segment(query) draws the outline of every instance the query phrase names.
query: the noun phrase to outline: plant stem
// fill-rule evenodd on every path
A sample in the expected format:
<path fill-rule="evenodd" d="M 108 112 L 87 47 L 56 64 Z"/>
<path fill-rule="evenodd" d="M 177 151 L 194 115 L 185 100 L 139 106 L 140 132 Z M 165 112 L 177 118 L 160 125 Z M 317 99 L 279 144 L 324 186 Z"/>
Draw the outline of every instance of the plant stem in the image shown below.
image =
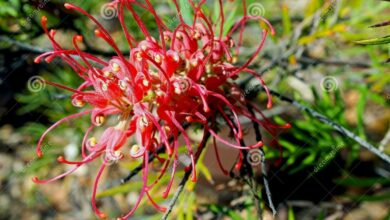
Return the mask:
<path fill-rule="evenodd" d="M 187 171 L 186 171 L 178 186 L 178 187 L 173 197 L 170 201 L 168 207 L 161 220 L 167 220 L 175 205 L 179 197 L 183 191 L 186 184 L 187 183 L 192 172 L 192 167 Z M 195 162 L 196 164 L 198 160 L 207 143 L 208 138 L 209 140 L 210 134 L 208 131 L 205 131 L 203 138 L 200 144 L 199 143 L 198 149 L 195 156 Z"/>

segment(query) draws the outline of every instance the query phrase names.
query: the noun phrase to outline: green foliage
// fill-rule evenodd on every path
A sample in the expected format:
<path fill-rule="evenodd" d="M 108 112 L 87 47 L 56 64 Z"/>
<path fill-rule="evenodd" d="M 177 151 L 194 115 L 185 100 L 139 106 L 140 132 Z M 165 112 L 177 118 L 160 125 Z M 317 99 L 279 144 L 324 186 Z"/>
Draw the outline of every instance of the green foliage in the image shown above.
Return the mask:
<path fill-rule="evenodd" d="M 0 16 L 3 17 L 9 17 L 7 16 L 13 17 L 17 17 L 18 13 L 16 9 L 19 4 L 19 1 L 15 0 L 10 0 L 12 1 L 4 2 L 0 2 Z"/>
<path fill-rule="evenodd" d="M 331 127 L 311 118 L 311 117 L 308 113 L 304 113 L 302 118 L 296 118 L 291 122 L 293 127 L 290 131 L 292 136 L 293 137 L 279 139 L 279 142 L 285 150 L 283 152 L 283 158 L 286 158 L 285 168 L 293 169 L 290 172 L 295 173 L 305 168 L 318 165 L 317 163 L 323 159 L 326 158 L 332 159 L 338 151 L 345 147 L 352 149 L 354 146 L 351 141 L 347 140 L 333 131 Z M 344 111 L 344 105 L 339 93 L 333 94 L 323 93 L 321 98 L 314 90 L 316 98 L 314 103 L 310 106 L 337 122 L 344 126 L 348 126 L 345 121 L 343 113 Z M 272 150 L 267 156 L 278 157 L 279 153 Z M 279 116 L 274 119 L 280 124 L 285 123 Z M 354 155 L 354 159 L 356 159 L 357 154 L 350 154 Z M 328 158 L 330 154 L 332 158 Z M 297 161 L 301 161 L 298 164 Z"/>
<path fill-rule="evenodd" d="M 212 205 L 207 205 L 206 208 L 213 213 L 220 216 L 224 216 L 234 220 L 241 220 L 243 219 L 240 214 L 239 214 L 234 210 L 228 207 L 215 204 L 210 204 Z M 247 204 L 249 203 L 242 205 L 245 207 L 251 207 L 253 208 L 252 204 Z"/>
<path fill-rule="evenodd" d="M 389 184 L 390 182 L 390 180 L 382 177 L 365 178 L 361 178 L 352 176 L 349 176 L 348 178 L 335 180 L 335 183 L 339 185 L 347 186 L 360 187 L 370 187 L 374 185 L 375 184 Z"/>

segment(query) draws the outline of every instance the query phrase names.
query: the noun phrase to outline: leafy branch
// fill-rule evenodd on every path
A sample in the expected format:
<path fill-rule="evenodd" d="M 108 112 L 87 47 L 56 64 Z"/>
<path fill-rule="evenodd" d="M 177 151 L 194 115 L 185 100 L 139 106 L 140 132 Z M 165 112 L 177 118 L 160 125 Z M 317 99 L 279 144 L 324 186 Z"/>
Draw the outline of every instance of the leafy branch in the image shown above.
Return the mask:
<path fill-rule="evenodd" d="M 298 102 L 279 93 L 275 91 L 272 90 L 270 91 L 273 96 L 278 98 L 282 101 L 287 102 L 296 107 L 300 110 L 308 113 L 313 117 L 327 125 L 331 126 L 334 130 L 339 132 L 349 138 L 353 140 L 361 146 L 376 155 L 382 159 L 386 162 L 390 164 L 390 157 L 379 149 L 361 138 L 346 128 L 333 121 L 324 115 L 314 110 L 309 107 L 303 105 Z M 257 85 L 253 90 L 252 92 L 256 93 L 261 90 L 261 86 Z"/>

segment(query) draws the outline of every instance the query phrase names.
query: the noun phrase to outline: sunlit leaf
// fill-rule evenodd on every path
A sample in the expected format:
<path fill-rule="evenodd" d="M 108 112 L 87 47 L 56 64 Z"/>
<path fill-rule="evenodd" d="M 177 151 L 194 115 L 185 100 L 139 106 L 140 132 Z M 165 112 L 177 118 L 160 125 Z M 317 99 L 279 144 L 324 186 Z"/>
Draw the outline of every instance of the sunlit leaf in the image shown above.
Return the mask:
<path fill-rule="evenodd" d="M 366 40 L 356 41 L 357 44 L 368 45 L 375 45 L 386 44 L 390 43 L 390 35 L 387 36 L 378 38 L 375 38 Z"/>

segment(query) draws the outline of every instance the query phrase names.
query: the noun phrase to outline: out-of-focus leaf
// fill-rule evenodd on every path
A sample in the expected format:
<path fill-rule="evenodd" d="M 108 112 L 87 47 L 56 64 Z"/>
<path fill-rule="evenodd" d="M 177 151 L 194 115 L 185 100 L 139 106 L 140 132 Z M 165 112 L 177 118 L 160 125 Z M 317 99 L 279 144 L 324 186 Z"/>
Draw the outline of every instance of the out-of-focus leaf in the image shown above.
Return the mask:
<path fill-rule="evenodd" d="M 360 91 L 360 96 L 358 101 L 356 105 L 357 114 L 358 120 L 358 127 L 357 125 L 359 135 L 360 137 L 365 139 L 364 123 L 363 119 L 364 115 L 365 107 L 367 101 L 366 98 L 367 94 L 367 90 L 365 88 L 361 88 Z"/>
<path fill-rule="evenodd" d="M 368 45 L 375 45 L 386 44 L 390 43 L 390 35 L 387 36 L 378 38 L 375 38 L 366 40 L 356 41 L 357 44 Z"/>
<path fill-rule="evenodd" d="M 136 181 L 138 182 L 133 182 L 121 185 L 105 190 L 101 192 L 97 193 L 96 198 L 100 198 L 117 195 L 118 194 L 122 194 L 127 193 L 133 190 L 136 190 L 141 188 L 143 184 L 141 181 Z"/>
<path fill-rule="evenodd" d="M 257 218 L 256 213 L 255 215 L 253 211 L 252 213 L 252 209 L 254 208 L 252 204 L 250 204 L 245 208 L 246 212 L 246 216 L 247 214 L 246 219 L 249 220 L 256 220 Z"/>
<path fill-rule="evenodd" d="M 313 163 L 316 158 L 315 154 L 311 154 L 305 158 L 302 162 L 304 164 L 308 165 Z"/>
<path fill-rule="evenodd" d="M 198 168 L 200 173 L 203 174 L 203 175 L 206 179 L 208 182 L 213 183 L 212 175 L 211 174 L 207 167 L 203 164 L 197 164 L 197 168 Z"/>
<path fill-rule="evenodd" d="M 182 14 L 184 20 L 187 24 L 191 24 L 192 20 L 192 8 L 190 4 L 186 1 L 184 0 L 180 0 L 179 4 L 180 6 L 180 10 Z"/>
<path fill-rule="evenodd" d="M 332 27 L 332 28 L 320 31 L 318 31 L 313 34 L 309 36 L 305 36 L 300 39 L 299 42 L 300 45 L 305 45 L 314 41 L 320 38 L 329 37 L 337 33 L 341 33 L 346 31 L 347 30 L 347 26 L 343 24 L 338 24 Z"/>
<path fill-rule="evenodd" d="M 295 218 L 294 211 L 292 207 L 289 207 L 288 212 L 288 220 L 295 220 Z"/>
<path fill-rule="evenodd" d="M 323 211 L 322 209 L 320 213 L 317 217 L 316 220 L 324 220 L 326 216 L 324 209 Z"/>
<path fill-rule="evenodd" d="M 387 74 L 381 73 L 379 74 L 375 74 L 371 76 L 368 78 L 370 82 L 372 82 L 375 84 L 372 87 L 373 90 L 376 91 L 383 91 L 384 87 L 390 83 L 390 74 Z M 390 62 L 390 59 L 387 61 Z"/>
<path fill-rule="evenodd" d="M 284 140 L 280 140 L 279 143 L 280 144 L 290 152 L 296 152 L 294 151 L 298 148 L 296 146 L 291 143 Z"/>
<path fill-rule="evenodd" d="M 339 185 L 347 186 L 360 187 L 370 187 L 374 185 L 375 184 L 389 184 L 390 182 L 390 180 L 385 178 L 378 177 L 368 178 L 361 178 L 352 176 L 348 177 L 349 178 L 335 180 L 335 183 Z"/>
<path fill-rule="evenodd" d="M 224 33 L 225 36 L 233 26 L 234 25 L 236 21 L 236 17 L 237 7 L 232 8 L 234 9 L 229 10 L 228 16 L 229 17 L 225 18 Z"/>
<path fill-rule="evenodd" d="M 310 0 L 306 5 L 305 12 L 305 16 L 308 17 L 315 13 L 318 9 L 322 7 L 321 1 L 315 0 Z"/>
<path fill-rule="evenodd" d="M 289 33 L 290 35 L 291 29 L 291 19 L 289 15 L 289 10 L 287 5 L 286 4 L 282 4 L 282 13 L 283 29 L 284 34 L 286 37 Z"/>
<path fill-rule="evenodd" d="M 389 201 L 390 199 L 390 192 L 388 192 L 383 194 L 377 195 L 365 195 L 351 196 L 347 196 L 345 197 L 349 198 L 355 202 L 362 202 L 366 201 L 370 202 L 383 201 Z"/>
<path fill-rule="evenodd" d="M 195 197 L 196 197 L 194 193 L 190 193 L 187 200 L 186 201 L 187 208 L 186 211 L 186 220 L 193 220 L 194 215 L 193 212 L 196 207 L 195 201 Z"/>
<path fill-rule="evenodd" d="M 21 171 L 18 172 L 14 174 L 17 175 L 22 175 L 27 174 L 34 173 L 43 167 L 46 167 L 53 163 L 53 158 L 55 161 L 55 155 L 51 154 L 48 154 L 47 156 L 40 158 L 35 157 L 28 162 Z"/>
<path fill-rule="evenodd" d="M 18 14 L 16 9 L 13 6 L 13 4 L 9 4 L 9 2 L 0 2 L 0 16 L 8 16 L 17 17 Z"/>
<path fill-rule="evenodd" d="M 214 213 L 219 215 L 223 214 L 231 218 L 228 219 L 237 220 L 243 220 L 243 219 L 239 214 L 232 210 L 227 207 L 222 206 L 214 204 L 211 204 L 206 206 L 208 210 L 209 210 Z"/>
<path fill-rule="evenodd" d="M 232 210 L 229 210 L 227 214 L 228 214 L 229 217 L 233 220 L 243 220 L 243 219 L 239 214 Z"/>

